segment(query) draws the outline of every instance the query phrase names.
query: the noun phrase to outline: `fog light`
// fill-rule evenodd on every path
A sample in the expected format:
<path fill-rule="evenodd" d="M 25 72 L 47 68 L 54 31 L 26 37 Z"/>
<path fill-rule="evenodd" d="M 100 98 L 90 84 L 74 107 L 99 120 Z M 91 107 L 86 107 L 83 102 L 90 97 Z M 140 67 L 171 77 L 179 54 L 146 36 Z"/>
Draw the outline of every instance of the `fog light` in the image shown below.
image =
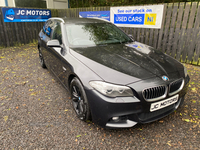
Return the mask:
<path fill-rule="evenodd" d="M 118 121 L 119 119 L 119 117 L 113 117 L 112 120 L 114 121 Z"/>

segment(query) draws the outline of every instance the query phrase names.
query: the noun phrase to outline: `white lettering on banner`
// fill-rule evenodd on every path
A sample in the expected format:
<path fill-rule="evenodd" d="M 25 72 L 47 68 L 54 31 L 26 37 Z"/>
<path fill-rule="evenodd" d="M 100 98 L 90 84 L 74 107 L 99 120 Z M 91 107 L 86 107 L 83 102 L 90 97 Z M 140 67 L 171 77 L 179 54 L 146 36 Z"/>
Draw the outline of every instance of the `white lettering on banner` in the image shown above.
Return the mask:
<path fill-rule="evenodd" d="M 21 15 L 25 15 L 25 10 L 21 10 Z"/>
<path fill-rule="evenodd" d="M 31 10 L 27 10 L 26 13 L 26 15 L 31 15 Z"/>
<path fill-rule="evenodd" d="M 43 11 L 43 15 L 46 15 L 46 11 Z"/>
<path fill-rule="evenodd" d="M 40 10 L 39 15 L 42 15 L 42 11 L 41 12 Z"/>
<path fill-rule="evenodd" d="M 17 15 L 20 15 L 20 9 L 17 13 Z"/>
<path fill-rule="evenodd" d="M 35 11 L 32 11 L 32 15 L 35 15 Z"/>
<path fill-rule="evenodd" d="M 27 11 L 23 10 L 18 10 L 17 15 L 34 15 L 32 16 L 37 15 L 43 15 L 48 16 L 50 13 L 50 11 L 43 11 L 35 10 L 37 11 L 33 10 L 25 10 Z"/>
<path fill-rule="evenodd" d="M 36 10 L 36 15 L 38 15 L 39 10 Z"/>
<path fill-rule="evenodd" d="M 132 17 L 128 17 L 129 22 L 135 21 L 142 22 L 142 17 L 134 17 L 136 18 Z"/>
<path fill-rule="evenodd" d="M 117 20 L 118 21 L 122 21 L 123 22 L 127 21 L 127 17 L 117 17 L 116 21 Z"/>

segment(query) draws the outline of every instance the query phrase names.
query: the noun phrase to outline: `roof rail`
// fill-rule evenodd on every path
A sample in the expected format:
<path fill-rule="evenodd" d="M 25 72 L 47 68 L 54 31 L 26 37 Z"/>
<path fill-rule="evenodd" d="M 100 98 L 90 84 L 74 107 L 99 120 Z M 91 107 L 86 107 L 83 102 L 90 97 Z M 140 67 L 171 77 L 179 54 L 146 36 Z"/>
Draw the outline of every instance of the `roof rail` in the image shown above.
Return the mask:
<path fill-rule="evenodd" d="M 96 17 L 92 17 L 94 18 L 88 18 L 91 19 L 95 19 L 100 20 L 111 23 L 111 22 L 105 19 Z"/>
<path fill-rule="evenodd" d="M 65 23 L 65 21 L 61 18 L 56 17 L 53 17 L 49 19 L 54 19 L 59 20 L 63 23 Z"/>

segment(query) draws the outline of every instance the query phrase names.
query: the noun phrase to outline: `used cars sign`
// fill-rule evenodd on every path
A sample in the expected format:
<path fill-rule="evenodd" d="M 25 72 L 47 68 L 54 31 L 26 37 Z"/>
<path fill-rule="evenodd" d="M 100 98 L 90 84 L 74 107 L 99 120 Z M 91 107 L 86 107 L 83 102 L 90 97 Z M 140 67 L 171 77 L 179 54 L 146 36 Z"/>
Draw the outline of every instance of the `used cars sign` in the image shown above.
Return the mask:
<path fill-rule="evenodd" d="M 51 10 L 45 9 L 32 9 L 16 8 L 2 8 L 3 15 L 4 19 L 4 22 L 44 22 L 48 20 L 50 17 L 51 19 Z"/>
<path fill-rule="evenodd" d="M 120 27 L 130 27 L 149 28 L 161 28 L 162 19 L 163 15 L 164 5 L 150 5 L 146 6 L 138 6 L 120 7 L 111 7 L 110 10 L 110 18 L 111 22 Z"/>

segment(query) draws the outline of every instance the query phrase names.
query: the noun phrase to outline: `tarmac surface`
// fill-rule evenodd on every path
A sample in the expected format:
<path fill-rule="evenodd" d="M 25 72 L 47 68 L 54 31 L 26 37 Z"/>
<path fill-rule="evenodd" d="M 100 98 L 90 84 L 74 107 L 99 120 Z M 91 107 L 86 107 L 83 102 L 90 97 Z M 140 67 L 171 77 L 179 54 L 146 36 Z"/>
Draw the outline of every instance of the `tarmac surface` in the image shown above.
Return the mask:
<path fill-rule="evenodd" d="M 38 55 L 37 46 L 33 44 L 23 46 L 0 49 L 0 149 L 73 149 L 80 150 L 84 149 L 101 150 L 117 150 L 150 149 L 200 149 L 200 98 L 199 94 L 200 84 L 200 66 L 186 65 L 191 79 L 188 92 L 186 96 L 184 105 L 168 116 L 160 120 L 147 124 L 140 124 L 128 129 L 116 129 L 112 130 L 104 129 L 90 122 L 83 122 L 78 119 L 72 107 L 68 92 L 64 88 L 48 70 L 40 67 Z"/>

